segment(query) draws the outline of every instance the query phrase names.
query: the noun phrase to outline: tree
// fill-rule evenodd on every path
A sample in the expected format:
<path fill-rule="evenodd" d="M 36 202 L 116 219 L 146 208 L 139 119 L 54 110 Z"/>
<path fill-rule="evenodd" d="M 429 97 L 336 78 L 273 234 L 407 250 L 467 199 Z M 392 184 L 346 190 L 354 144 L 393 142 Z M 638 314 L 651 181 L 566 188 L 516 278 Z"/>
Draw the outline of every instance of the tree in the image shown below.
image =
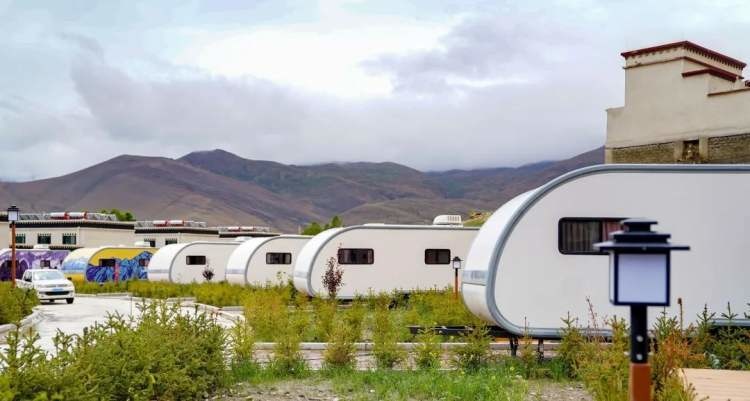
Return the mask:
<path fill-rule="evenodd" d="M 323 231 L 333 228 L 342 227 L 343 223 L 342 219 L 337 215 L 332 218 L 330 222 L 322 226 L 317 222 L 313 221 L 302 229 L 302 235 L 316 235 Z"/>
<path fill-rule="evenodd" d="M 132 212 L 128 211 L 121 210 L 114 208 L 109 210 L 105 209 L 100 210 L 100 213 L 107 214 L 111 214 L 115 216 L 118 221 L 134 221 L 136 220 L 135 216 Z"/>

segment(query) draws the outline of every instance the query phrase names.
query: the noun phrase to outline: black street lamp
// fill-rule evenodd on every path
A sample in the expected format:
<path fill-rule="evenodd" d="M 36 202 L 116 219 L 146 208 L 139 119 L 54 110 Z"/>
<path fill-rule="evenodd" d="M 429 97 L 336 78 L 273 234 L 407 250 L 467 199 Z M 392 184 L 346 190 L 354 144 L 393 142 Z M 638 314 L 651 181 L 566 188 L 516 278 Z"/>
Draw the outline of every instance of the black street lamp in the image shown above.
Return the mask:
<path fill-rule="evenodd" d="M 454 272 L 454 298 L 457 299 L 458 297 L 458 280 L 459 270 L 461 269 L 462 261 L 460 257 L 456 256 L 452 259 L 452 265 Z"/>
<path fill-rule="evenodd" d="M 612 304 L 620 306 L 630 306 L 631 343 L 630 352 L 630 372 L 629 389 L 631 401 L 649 401 L 651 393 L 650 365 L 648 363 L 648 354 L 649 350 L 647 310 L 647 306 L 670 306 L 670 251 L 689 250 L 689 246 L 669 244 L 670 234 L 651 231 L 651 226 L 657 224 L 656 221 L 644 219 L 627 219 L 622 222 L 624 229 L 611 234 L 611 241 L 594 244 L 595 249 L 609 252 L 610 258 L 609 283 L 609 297 Z"/>
<path fill-rule="evenodd" d="M 7 210 L 7 218 L 11 228 L 11 270 L 10 274 L 11 286 L 14 287 L 16 286 L 16 267 L 17 263 L 16 258 L 16 223 L 19 218 L 19 214 L 20 210 L 15 205 L 11 205 Z"/>

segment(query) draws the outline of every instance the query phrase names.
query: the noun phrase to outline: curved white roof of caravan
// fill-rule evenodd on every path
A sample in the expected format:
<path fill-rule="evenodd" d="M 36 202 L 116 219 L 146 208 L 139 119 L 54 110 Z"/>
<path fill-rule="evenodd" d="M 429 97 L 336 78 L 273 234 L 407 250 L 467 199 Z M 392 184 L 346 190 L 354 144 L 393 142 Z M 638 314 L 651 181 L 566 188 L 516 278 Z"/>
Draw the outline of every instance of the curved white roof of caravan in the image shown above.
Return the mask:
<path fill-rule="evenodd" d="M 646 165 L 634 164 L 626 165 L 610 164 L 592 166 L 580 169 L 564 174 L 537 188 L 519 195 L 504 204 L 484 223 L 474 241 L 468 255 L 461 281 L 463 301 L 472 313 L 498 325 L 514 334 L 523 335 L 526 330 L 532 335 L 542 337 L 559 337 L 560 328 L 529 328 L 523 326 L 523 322 L 512 321 L 505 316 L 498 306 L 495 287 L 499 270 L 511 269 L 501 265 L 500 260 L 511 235 L 525 216 L 539 201 L 559 187 L 582 178 L 607 173 L 683 173 L 687 172 L 700 173 L 750 173 L 750 165 Z M 536 284 L 524 282 L 515 284 L 520 290 Z M 554 273 L 549 276 L 537 278 L 539 280 L 555 280 Z M 606 292 L 607 281 L 600 283 Z M 532 237 L 529 248 L 533 249 L 534 245 Z M 648 199 L 651 195 L 647 193 L 642 195 Z M 654 218 L 659 220 L 659 216 L 644 216 Z"/>
<path fill-rule="evenodd" d="M 172 262 L 183 249 L 191 243 L 178 243 L 164 246 L 158 249 L 152 256 L 147 269 L 149 280 L 165 279 L 170 282 L 171 268 Z M 161 275 L 166 275 L 166 277 L 161 277 Z"/>
<path fill-rule="evenodd" d="M 305 291 L 309 296 L 314 294 L 310 284 L 310 276 L 312 273 L 312 265 L 321 247 L 340 232 L 347 228 L 339 227 L 326 230 L 312 237 L 305 245 L 300 252 L 294 265 L 293 281 L 296 288 L 301 291 Z"/>
<path fill-rule="evenodd" d="M 247 269 L 252 258 L 259 249 L 264 245 L 272 241 L 291 238 L 298 239 L 305 239 L 313 237 L 302 235 L 295 235 L 285 234 L 272 237 L 257 237 L 251 238 L 243 242 L 233 251 L 228 260 L 227 267 L 227 279 L 229 279 L 229 275 L 235 276 L 235 283 L 238 283 L 237 278 L 242 275 L 242 284 L 250 284 L 247 280 Z"/>

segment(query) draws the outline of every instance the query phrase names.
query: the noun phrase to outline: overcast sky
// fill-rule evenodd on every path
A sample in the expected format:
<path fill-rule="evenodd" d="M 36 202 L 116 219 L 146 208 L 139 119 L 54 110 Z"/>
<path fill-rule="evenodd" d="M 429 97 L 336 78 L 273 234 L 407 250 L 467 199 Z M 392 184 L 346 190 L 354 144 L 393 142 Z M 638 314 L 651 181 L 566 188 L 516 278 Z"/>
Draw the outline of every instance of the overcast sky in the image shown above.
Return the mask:
<path fill-rule="evenodd" d="M 424 170 L 505 166 L 568 157 L 603 145 L 606 128 L 605 109 L 623 104 L 622 51 L 686 38 L 742 60 L 750 60 L 750 4 L 746 1 L 472 1 L 462 0 L 284 1 L 217 0 L 197 1 L 0 1 L 0 179 L 27 180 L 65 174 L 124 153 L 176 157 L 192 151 L 221 148 L 248 158 L 303 164 L 336 161 L 394 161 Z"/>

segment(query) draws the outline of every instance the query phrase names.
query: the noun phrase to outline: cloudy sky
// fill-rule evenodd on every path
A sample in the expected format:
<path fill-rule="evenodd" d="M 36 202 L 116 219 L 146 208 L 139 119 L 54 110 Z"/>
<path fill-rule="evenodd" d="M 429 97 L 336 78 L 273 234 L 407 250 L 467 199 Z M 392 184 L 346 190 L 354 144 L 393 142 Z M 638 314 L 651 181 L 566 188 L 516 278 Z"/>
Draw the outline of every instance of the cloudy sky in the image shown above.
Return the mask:
<path fill-rule="evenodd" d="M 127 1 L 0 1 L 0 179 L 25 180 L 62 175 L 124 153 L 178 157 L 191 151 L 222 148 L 248 158 L 303 164 L 333 161 L 395 161 L 424 170 L 515 165 L 546 159 L 564 158 L 602 145 L 605 135 L 605 109 L 623 104 L 622 51 L 686 38 L 740 59 L 750 60 L 750 6 L 747 1 L 503 1 L 457 0 L 289 1 L 285 0 Z"/>

